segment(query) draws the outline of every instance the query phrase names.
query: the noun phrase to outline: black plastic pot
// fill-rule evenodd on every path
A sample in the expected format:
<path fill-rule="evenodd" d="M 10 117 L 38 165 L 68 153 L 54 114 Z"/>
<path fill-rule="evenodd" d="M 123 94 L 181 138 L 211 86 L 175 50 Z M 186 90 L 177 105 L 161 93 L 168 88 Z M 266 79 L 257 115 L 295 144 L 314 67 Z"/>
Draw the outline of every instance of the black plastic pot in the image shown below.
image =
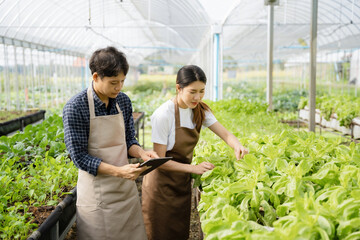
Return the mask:
<path fill-rule="evenodd" d="M 36 231 L 32 233 L 30 237 L 26 240 L 55 240 L 64 239 L 74 223 L 76 219 L 76 186 L 67 197 L 59 204 L 45 221 L 40 226 Z"/>
<path fill-rule="evenodd" d="M 29 115 L 11 120 L 6 122 L 0 123 L 0 136 L 6 135 L 13 132 L 18 130 L 22 131 L 24 127 L 30 124 L 38 121 L 42 119 L 44 119 L 46 110 L 41 110 L 39 111 Z"/>

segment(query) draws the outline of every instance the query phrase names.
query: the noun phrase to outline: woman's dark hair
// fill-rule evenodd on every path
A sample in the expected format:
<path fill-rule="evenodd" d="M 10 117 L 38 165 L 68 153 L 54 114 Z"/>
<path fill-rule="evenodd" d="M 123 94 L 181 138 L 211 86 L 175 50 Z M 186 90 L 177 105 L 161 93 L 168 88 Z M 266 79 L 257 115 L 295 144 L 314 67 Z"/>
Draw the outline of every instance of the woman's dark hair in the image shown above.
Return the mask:
<path fill-rule="evenodd" d="M 194 82 L 199 81 L 204 82 L 202 83 L 206 84 L 207 79 L 205 74 L 203 70 L 199 67 L 195 65 L 187 65 L 185 66 L 184 66 L 178 71 L 176 80 L 176 84 L 179 84 L 180 88 L 183 88 L 189 85 Z M 211 111 L 209 106 L 203 102 L 201 101 L 193 110 L 194 115 L 193 120 L 196 125 L 196 126 L 199 131 L 205 118 L 205 111 Z"/>
<path fill-rule="evenodd" d="M 92 74 L 96 72 L 101 79 L 106 76 L 107 77 L 111 77 L 116 76 L 122 72 L 125 76 L 128 72 L 129 66 L 125 54 L 119 51 L 114 47 L 110 47 L 105 48 L 96 50 L 92 55 L 89 62 L 89 66 Z"/>

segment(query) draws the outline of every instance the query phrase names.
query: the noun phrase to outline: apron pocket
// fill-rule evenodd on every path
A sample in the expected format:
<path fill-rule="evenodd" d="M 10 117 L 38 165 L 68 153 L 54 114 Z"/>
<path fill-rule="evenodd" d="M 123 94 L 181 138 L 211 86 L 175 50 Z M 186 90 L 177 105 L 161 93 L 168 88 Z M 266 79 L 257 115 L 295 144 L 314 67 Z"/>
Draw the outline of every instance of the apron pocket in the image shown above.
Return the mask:
<path fill-rule="evenodd" d="M 96 181 L 96 190 L 99 194 L 98 198 L 102 206 L 110 205 L 115 204 L 119 202 L 127 201 L 131 199 L 133 201 L 139 200 L 138 197 L 138 193 L 136 185 L 134 181 L 129 180 L 112 176 L 104 175 Z"/>

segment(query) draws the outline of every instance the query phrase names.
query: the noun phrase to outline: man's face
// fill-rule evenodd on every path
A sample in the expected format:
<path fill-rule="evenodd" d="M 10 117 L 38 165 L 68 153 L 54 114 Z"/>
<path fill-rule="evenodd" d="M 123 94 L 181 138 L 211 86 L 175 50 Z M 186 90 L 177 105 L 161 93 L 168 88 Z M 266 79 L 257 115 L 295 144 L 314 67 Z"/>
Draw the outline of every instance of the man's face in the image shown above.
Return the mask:
<path fill-rule="evenodd" d="M 116 76 L 108 77 L 106 76 L 101 79 L 97 74 L 96 71 L 93 75 L 94 85 L 94 89 L 97 94 L 102 101 L 107 101 L 109 97 L 110 98 L 116 98 L 116 97 L 120 92 L 124 84 L 125 78 L 126 77 L 122 72 L 120 73 Z"/>

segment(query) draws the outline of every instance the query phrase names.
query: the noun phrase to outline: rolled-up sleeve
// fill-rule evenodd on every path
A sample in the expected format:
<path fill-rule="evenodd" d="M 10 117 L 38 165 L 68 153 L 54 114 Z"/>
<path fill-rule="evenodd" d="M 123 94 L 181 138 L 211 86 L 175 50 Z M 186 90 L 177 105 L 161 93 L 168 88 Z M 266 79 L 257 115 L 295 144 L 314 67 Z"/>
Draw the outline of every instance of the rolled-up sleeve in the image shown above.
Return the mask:
<path fill-rule="evenodd" d="M 64 136 L 65 144 L 70 156 L 76 167 L 93 175 L 96 176 L 98 168 L 101 162 L 99 158 L 89 155 L 88 150 L 88 120 L 83 118 L 83 109 L 77 108 L 75 104 L 70 101 L 65 106 L 63 110 L 63 114 Z"/>

